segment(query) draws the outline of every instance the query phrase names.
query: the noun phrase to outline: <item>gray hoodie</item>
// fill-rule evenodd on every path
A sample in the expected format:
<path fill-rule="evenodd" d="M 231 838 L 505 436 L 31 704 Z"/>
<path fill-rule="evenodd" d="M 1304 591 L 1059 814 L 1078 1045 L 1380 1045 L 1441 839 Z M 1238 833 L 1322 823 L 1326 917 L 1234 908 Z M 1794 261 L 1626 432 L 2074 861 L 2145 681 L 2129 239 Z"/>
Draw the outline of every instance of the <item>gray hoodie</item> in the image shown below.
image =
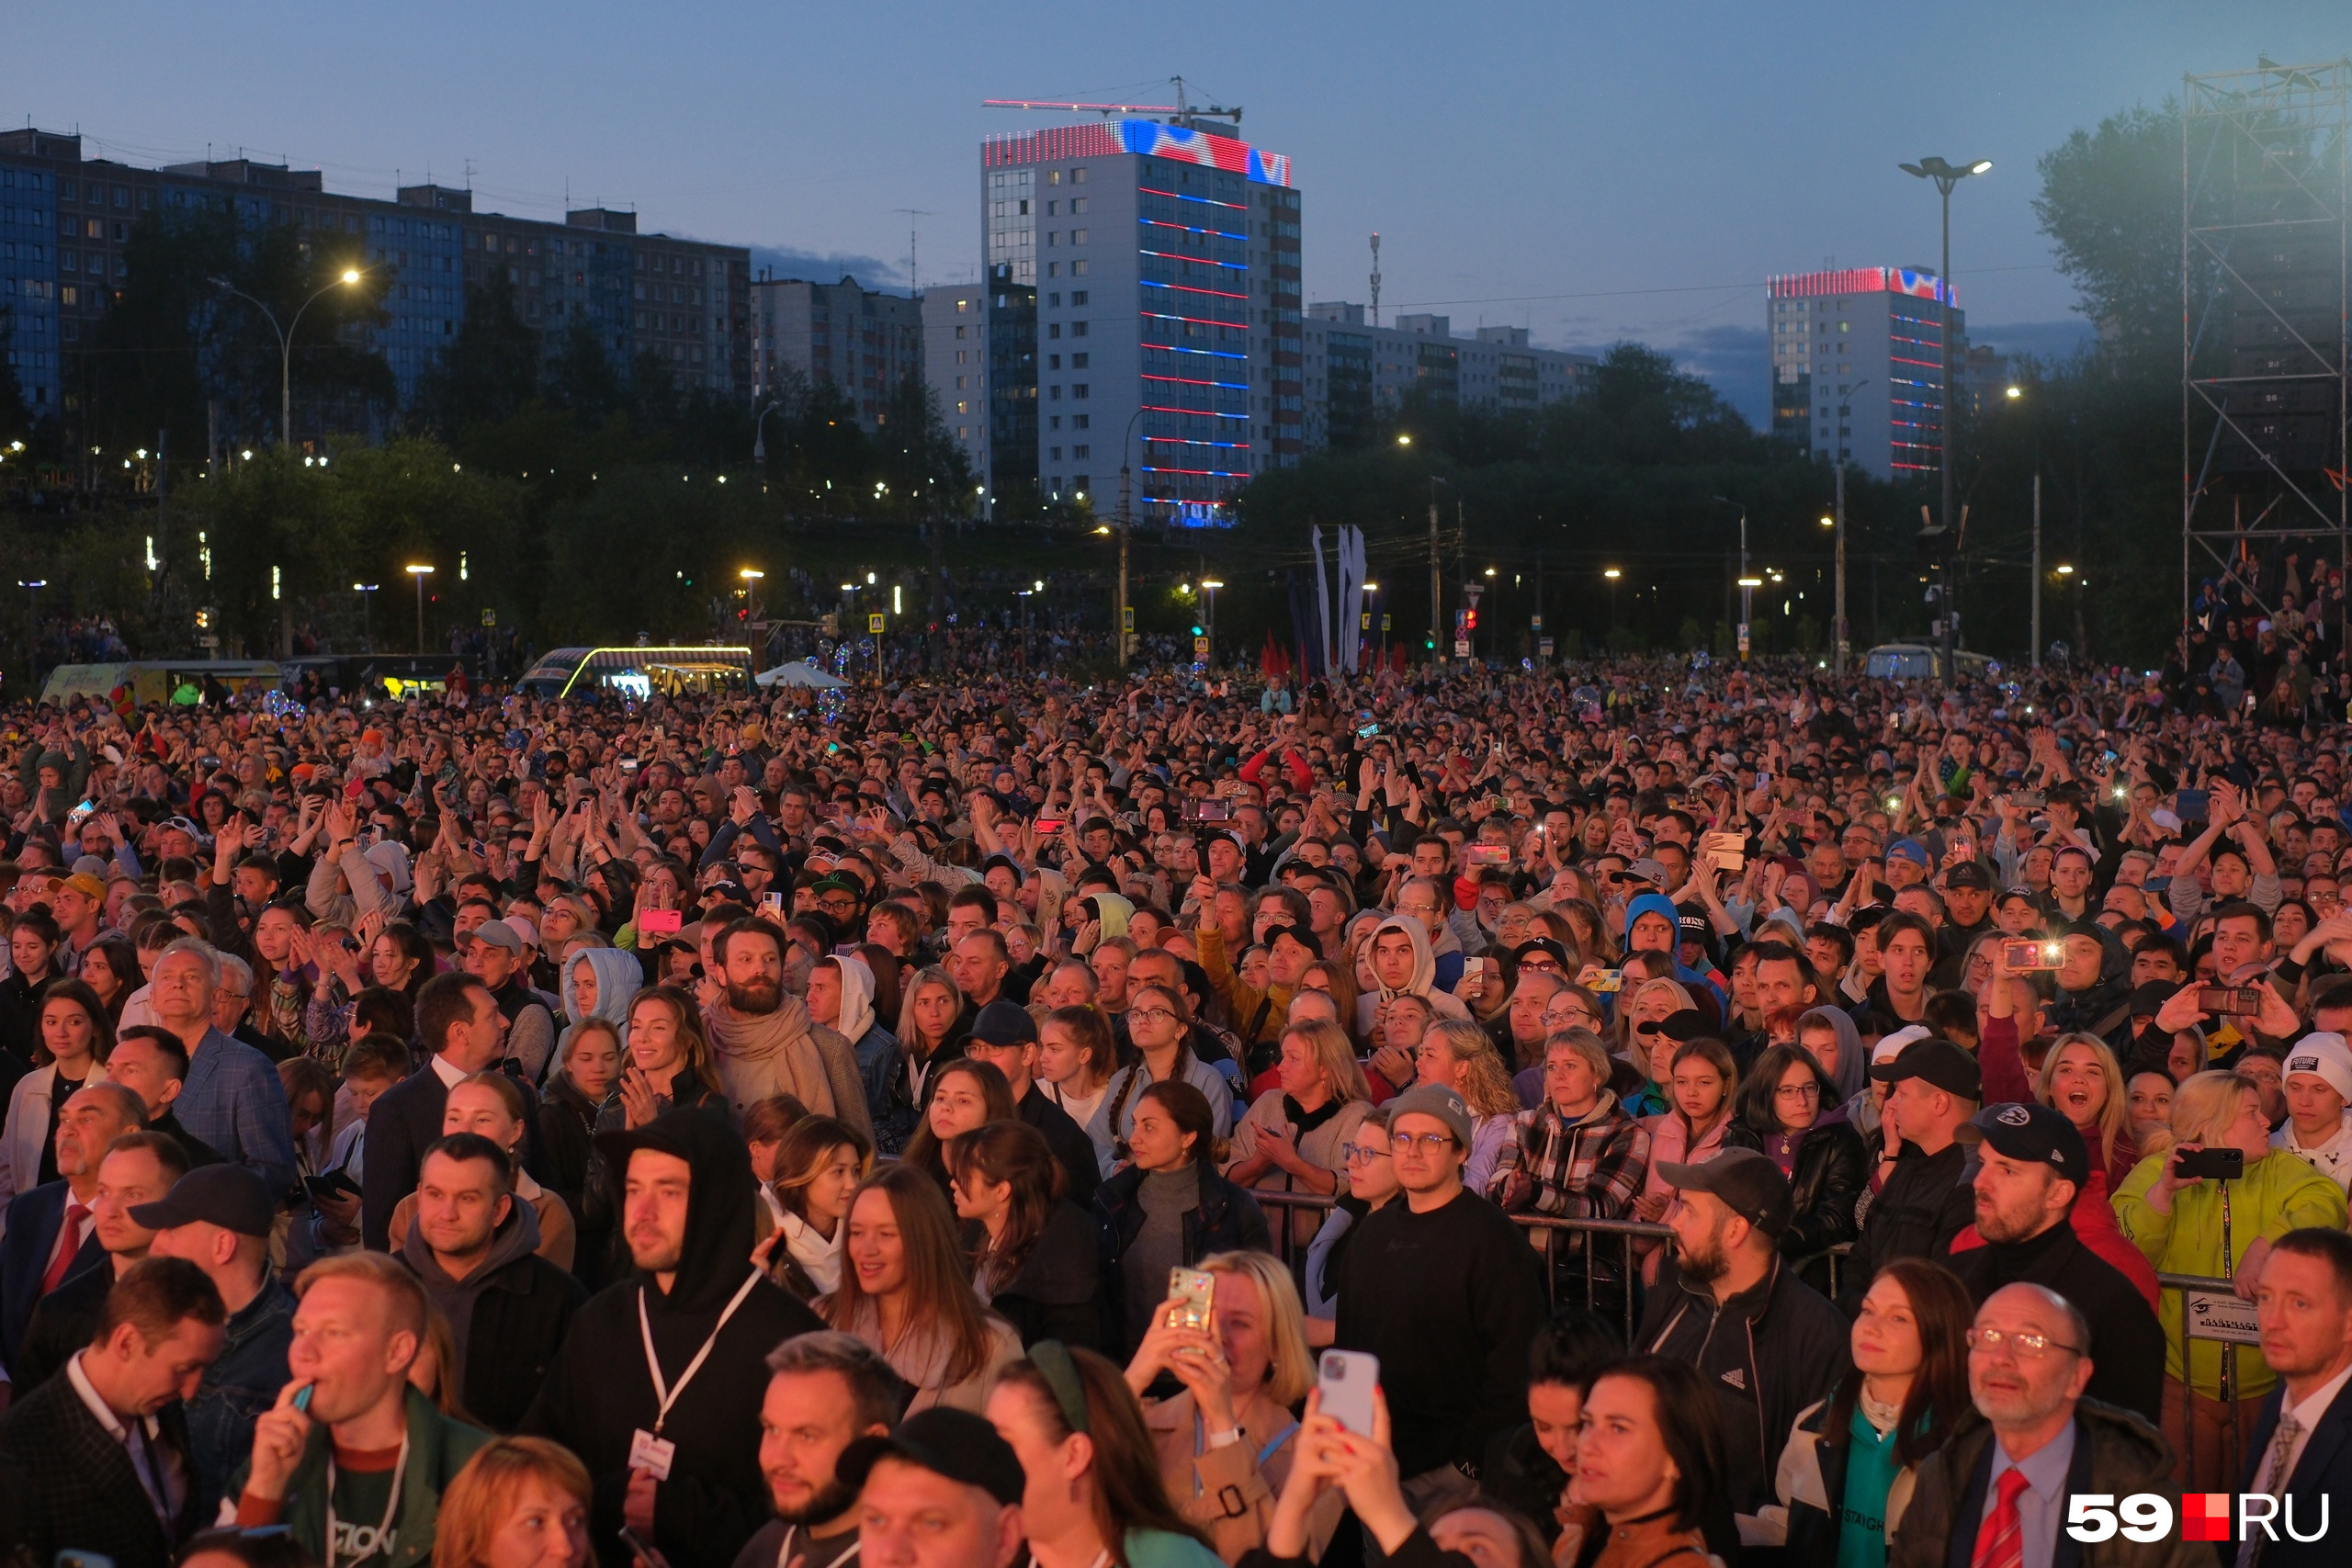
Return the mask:
<path fill-rule="evenodd" d="M 454 1368 L 442 1368 L 443 1377 L 454 1376 L 462 1386 L 467 1359 L 470 1317 L 477 1299 L 503 1267 L 535 1252 L 541 1241 L 537 1213 L 531 1204 L 516 1197 L 512 1202 L 510 1213 L 494 1233 L 489 1255 L 461 1279 L 451 1279 L 425 1242 L 421 1224 L 413 1221 L 402 1247 L 402 1257 L 450 1324 L 454 1343 Z"/>

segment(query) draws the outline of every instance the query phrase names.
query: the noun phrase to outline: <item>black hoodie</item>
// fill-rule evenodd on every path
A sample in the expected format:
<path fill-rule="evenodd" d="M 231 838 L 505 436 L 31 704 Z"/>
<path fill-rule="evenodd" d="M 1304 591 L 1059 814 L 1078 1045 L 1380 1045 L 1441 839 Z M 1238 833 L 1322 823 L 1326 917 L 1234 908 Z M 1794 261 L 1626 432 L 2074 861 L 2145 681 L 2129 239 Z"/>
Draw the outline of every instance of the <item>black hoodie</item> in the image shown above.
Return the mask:
<path fill-rule="evenodd" d="M 714 1330 L 752 1267 L 755 1188 L 746 1146 L 708 1112 L 675 1108 L 637 1131 L 599 1134 L 613 1213 L 622 1213 L 625 1176 L 634 1150 L 655 1149 L 685 1160 L 692 1172 L 683 1261 L 666 1295 L 650 1274 L 633 1269 L 580 1308 L 553 1371 L 519 1429 L 561 1442 L 582 1459 L 594 1482 L 593 1526 L 599 1554 L 606 1562 L 626 1562 L 632 1555 L 618 1540 L 634 1431 L 653 1429 L 659 1404 L 646 1362 L 638 1311 L 641 1294 L 664 1382 L 673 1386 Z M 676 1445 L 669 1477 L 657 1487 L 653 1542 L 673 1564 L 730 1563 L 754 1529 L 772 1516 L 769 1495 L 759 1466 L 760 1413 L 768 1380 L 764 1359 L 783 1340 L 822 1326 L 810 1309 L 763 1279 L 719 1331 L 707 1360 L 680 1394 L 659 1436 Z"/>

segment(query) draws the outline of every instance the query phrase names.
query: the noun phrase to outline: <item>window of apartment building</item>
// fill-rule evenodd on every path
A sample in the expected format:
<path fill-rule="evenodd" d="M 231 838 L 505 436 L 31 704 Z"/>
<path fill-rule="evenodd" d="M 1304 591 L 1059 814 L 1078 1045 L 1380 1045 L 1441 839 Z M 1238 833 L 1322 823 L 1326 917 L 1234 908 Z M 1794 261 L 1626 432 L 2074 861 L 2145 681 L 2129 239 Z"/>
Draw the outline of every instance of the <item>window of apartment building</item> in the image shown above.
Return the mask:
<path fill-rule="evenodd" d="M 1071 367 L 1074 369 L 1089 367 L 1090 355 L 1084 352 L 1071 355 Z"/>
<path fill-rule="evenodd" d="M 1075 197 L 1071 199 L 1069 210 L 1073 215 L 1083 214 L 1088 210 L 1088 197 Z"/>
<path fill-rule="evenodd" d="M 1089 399 L 1090 394 L 1090 388 L 1088 383 L 1077 383 L 1072 386 L 1072 399 L 1081 400 Z"/>
<path fill-rule="evenodd" d="M 1072 421 L 1072 428 L 1079 429 L 1087 429 L 1091 427 L 1091 414 L 1080 413 L 1073 416 Z"/>
<path fill-rule="evenodd" d="M 1061 356 L 1057 354 L 1048 355 L 1048 369 L 1061 369 Z"/>
<path fill-rule="evenodd" d="M 1089 323 L 1085 321 L 1078 321 L 1070 324 L 1071 328 L 1071 335 L 1075 337 L 1084 337 L 1089 335 Z M 1080 298 L 1082 303 L 1082 295 Z"/>
<path fill-rule="evenodd" d="M 1089 243 L 1090 231 L 1086 229 L 1073 229 L 1070 232 L 1070 243 L 1073 246 L 1085 244 Z"/>

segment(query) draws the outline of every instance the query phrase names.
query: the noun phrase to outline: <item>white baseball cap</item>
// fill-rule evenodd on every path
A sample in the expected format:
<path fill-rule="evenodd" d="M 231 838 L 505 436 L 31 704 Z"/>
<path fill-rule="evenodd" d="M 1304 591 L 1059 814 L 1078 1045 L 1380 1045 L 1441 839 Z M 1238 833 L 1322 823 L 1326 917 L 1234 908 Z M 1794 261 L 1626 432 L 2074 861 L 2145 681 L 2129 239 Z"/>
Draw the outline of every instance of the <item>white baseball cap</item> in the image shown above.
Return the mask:
<path fill-rule="evenodd" d="M 2284 1077 L 2309 1076 L 2318 1077 L 2348 1103 L 2352 1103 L 2352 1051 L 2343 1034 L 2328 1032 L 2313 1032 L 2296 1042 L 2288 1054 Z"/>
<path fill-rule="evenodd" d="M 1873 1066 L 1894 1060 L 1905 1049 L 1912 1044 L 1930 1037 L 1932 1031 L 1925 1025 L 1910 1025 L 1883 1036 L 1873 1048 L 1870 1063 Z"/>

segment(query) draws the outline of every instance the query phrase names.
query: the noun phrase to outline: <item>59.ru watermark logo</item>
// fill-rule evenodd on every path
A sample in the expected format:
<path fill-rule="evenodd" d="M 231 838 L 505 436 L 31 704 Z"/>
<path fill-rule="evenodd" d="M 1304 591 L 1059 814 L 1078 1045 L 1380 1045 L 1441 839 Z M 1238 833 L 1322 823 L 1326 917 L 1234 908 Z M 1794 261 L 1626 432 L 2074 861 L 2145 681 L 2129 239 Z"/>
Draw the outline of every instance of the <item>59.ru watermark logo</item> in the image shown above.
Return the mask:
<path fill-rule="evenodd" d="M 2327 1536 L 2330 1501 L 2324 1492 L 2314 1499 L 2260 1494 L 2192 1493 L 2182 1495 L 2178 1512 L 2179 1538 L 2187 1541 L 2226 1542 L 2256 1540 L 2315 1542 Z M 2119 1536 L 2134 1542 L 2156 1542 L 2173 1536 L 2176 1508 L 2169 1495 L 2142 1493 L 2118 1497 L 2106 1494 L 2069 1495 L 2066 1532 L 2075 1542 L 2098 1543 Z M 2316 1505 L 2316 1520 L 2307 1517 Z"/>

